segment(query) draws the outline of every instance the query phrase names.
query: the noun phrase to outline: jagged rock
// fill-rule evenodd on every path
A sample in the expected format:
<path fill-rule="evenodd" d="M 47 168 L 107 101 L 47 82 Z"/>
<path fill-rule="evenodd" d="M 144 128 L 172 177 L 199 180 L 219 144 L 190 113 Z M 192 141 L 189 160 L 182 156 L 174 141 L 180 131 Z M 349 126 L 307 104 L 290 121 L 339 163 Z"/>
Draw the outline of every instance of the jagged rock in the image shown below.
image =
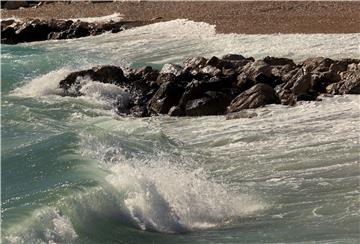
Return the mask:
<path fill-rule="evenodd" d="M 293 60 L 285 58 L 280 58 L 268 56 L 264 58 L 263 61 L 268 64 L 274 66 L 282 66 L 286 65 L 295 66 L 295 62 L 294 64 Z"/>
<path fill-rule="evenodd" d="M 217 115 L 224 114 L 231 100 L 226 94 L 219 92 L 209 91 L 204 94 L 205 96 L 201 98 L 192 100 L 189 100 L 186 104 L 185 113 L 189 116 L 196 116 L 213 115 Z"/>
<path fill-rule="evenodd" d="M 317 57 L 313 58 L 309 58 L 305 60 L 302 64 L 307 71 L 310 72 L 323 72 L 328 71 L 332 63 L 333 65 L 334 61 L 334 60 L 328 58 L 320 57 Z"/>
<path fill-rule="evenodd" d="M 221 73 L 221 70 L 216 67 L 208 65 L 204 67 L 199 71 L 203 74 L 206 74 L 212 76 L 216 76 L 221 75 L 222 71 Z"/>
<path fill-rule="evenodd" d="M 349 71 L 353 71 L 360 70 L 359 66 L 360 65 L 356 63 L 352 63 L 348 65 L 347 70 Z"/>
<path fill-rule="evenodd" d="M 206 79 L 202 80 L 194 80 L 189 83 L 185 88 L 185 90 L 181 98 L 179 103 L 180 107 L 184 107 L 189 100 L 198 99 L 196 98 L 201 98 L 205 92 L 210 91 L 221 91 L 225 88 L 227 88 L 231 87 L 231 84 L 229 80 L 225 78 L 215 76 L 207 80 Z"/>
<path fill-rule="evenodd" d="M 316 73 L 311 76 L 311 89 L 321 93 L 326 93 L 326 87 L 330 84 L 338 82 L 341 78 L 339 74 L 333 71 L 328 71 L 326 72 Z"/>
<path fill-rule="evenodd" d="M 237 112 L 244 109 L 255 108 L 261 107 L 266 105 L 269 104 L 275 103 L 279 103 L 279 99 L 275 91 L 272 87 L 268 85 L 263 83 L 260 83 L 255 85 L 251 88 L 242 93 L 234 99 L 232 100 L 230 105 L 228 108 L 228 113 Z"/>
<path fill-rule="evenodd" d="M 25 42 L 41 41 L 51 39 L 66 39 L 83 37 L 91 35 L 98 35 L 107 31 L 118 32 L 125 28 L 125 22 L 120 21 L 116 22 L 111 21 L 104 23 L 90 23 L 78 20 L 79 21 L 74 22 L 70 20 L 56 20 L 52 19 L 50 20 L 28 19 L 22 22 L 15 22 L 14 20 L 11 22 L 7 20 L 1 22 L 1 42 L 5 44 L 13 44 Z"/>
<path fill-rule="evenodd" d="M 254 82 L 254 84 L 260 83 L 264 83 L 268 84 L 273 87 L 277 86 L 276 78 L 272 73 L 272 67 L 268 64 L 265 62 L 261 60 L 257 60 L 257 61 L 246 64 L 240 72 L 240 74 L 243 74 L 243 76 L 238 77 L 238 81 L 240 77 L 246 77 L 246 79 L 248 79 Z"/>
<path fill-rule="evenodd" d="M 59 87 L 63 89 L 66 93 L 72 86 L 80 85 L 77 83 L 77 79 L 83 77 L 89 77 L 90 79 L 104 83 L 111 83 L 119 85 L 128 80 L 125 77 L 121 68 L 116 66 L 112 66 L 108 65 L 109 66 L 103 66 L 93 67 L 92 69 L 74 72 L 69 74 L 67 77 L 59 82 Z M 79 92 L 82 87 L 74 87 L 76 92 L 72 95 L 81 95 Z"/>
<path fill-rule="evenodd" d="M 179 65 L 175 64 L 167 63 L 169 64 L 165 64 L 162 69 L 161 68 L 160 74 L 164 74 L 168 73 L 175 74 L 173 75 L 178 76 L 182 74 L 183 67 Z"/>
<path fill-rule="evenodd" d="M 29 6 L 29 5 L 28 1 L 6 1 L 6 2 L 3 6 L 4 10 L 5 9 L 11 10 L 18 9 L 21 7 L 25 7 L 25 8 Z"/>
<path fill-rule="evenodd" d="M 237 61 L 243 60 L 247 59 L 243 56 L 238 54 L 228 54 L 226 55 L 225 55 L 221 58 L 224 60 Z"/>
<path fill-rule="evenodd" d="M 161 85 L 159 89 L 150 100 L 148 105 L 148 109 L 157 113 L 164 114 L 168 113 L 171 107 L 176 106 L 178 103 L 183 93 L 184 89 L 180 85 L 175 83 L 176 82 L 166 82 Z"/>
<path fill-rule="evenodd" d="M 299 65 L 293 64 L 292 60 L 279 58 L 267 57 L 263 60 L 253 61 L 249 58 L 245 59 L 240 55 L 228 55 L 221 59 L 214 57 L 209 60 L 200 57 L 184 61 L 185 67 L 173 64 L 166 64 L 161 73 L 149 66 L 136 69 L 128 68 L 124 69 L 114 66 L 99 66 L 91 69 L 74 72 L 70 74 L 58 84 L 64 91 L 64 95 L 75 96 L 80 96 L 83 91 L 82 87 L 86 82 L 86 77 L 99 82 L 110 83 L 120 86 L 128 93 L 129 99 L 127 106 L 119 104 L 118 112 L 123 115 L 129 114 L 133 116 L 140 117 L 162 114 L 167 114 L 171 116 L 190 116 L 213 115 L 238 112 L 244 109 L 261 107 L 267 104 L 276 103 L 293 106 L 299 101 L 319 101 L 320 93 L 333 94 L 360 94 L 360 61 L 355 59 L 345 59 L 338 61 L 325 58 L 318 58 L 308 59 Z M 251 117 L 256 115 L 246 113 L 230 114 L 227 118 Z M 242 67 L 228 67 L 226 63 L 242 62 L 242 61 L 250 62 Z M 17 24 L 9 22 L 10 26 L 5 27 L 2 31 Z"/>
<path fill-rule="evenodd" d="M 201 68 L 206 65 L 207 59 L 203 57 L 195 57 L 193 58 L 189 58 L 187 59 L 183 62 L 185 67 L 188 67 L 193 69 L 195 68 L 199 68 L 199 67 Z"/>
<path fill-rule="evenodd" d="M 353 71 L 347 71 L 342 73 L 341 75 L 342 81 L 340 81 L 341 85 L 339 88 L 339 93 L 342 94 L 360 94 L 360 70 L 357 70 Z"/>

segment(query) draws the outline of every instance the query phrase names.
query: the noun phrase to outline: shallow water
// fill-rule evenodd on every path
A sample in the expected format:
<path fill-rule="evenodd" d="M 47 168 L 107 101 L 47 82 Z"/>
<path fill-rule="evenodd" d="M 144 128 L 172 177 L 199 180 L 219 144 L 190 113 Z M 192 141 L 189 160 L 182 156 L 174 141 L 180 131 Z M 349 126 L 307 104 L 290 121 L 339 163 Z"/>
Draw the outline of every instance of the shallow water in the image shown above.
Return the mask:
<path fill-rule="evenodd" d="M 125 101 L 127 95 L 115 87 L 88 80 L 84 97 L 74 98 L 58 96 L 57 83 L 71 71 L 99 64 L 111 64 L 140 66 L 149 65 L 160 67 L 167 62 L 179 62 L 187 57 L 199 55 L 207 56 L 237 53 L 258 58 L 268 55 L 288 57 L 298 61 L 311 56 L 325 56 L 333 58 L 360 57 L 359 34 L 333 35 L 217 35 L 213 26 L 182 20 L 176 20 L 128 30 L 121 33 L 72 40 L 43 42 L 2 47 L 2 168 L 2 243 L 280 243 L 306 242 L 333 243 L 356 243 L 359 239 L 359 97 L 350 95 L 328 98 L 321 102 L 306 102 L 294 107 L 273 105 L 255 110 L 257 117 L 232 120 L 226 120 L 222 115 L 196 118 L 170 118 L 165 116 L 139 119 L 121 118 L 113 111 L 114 100 L 120 97 Z"/>

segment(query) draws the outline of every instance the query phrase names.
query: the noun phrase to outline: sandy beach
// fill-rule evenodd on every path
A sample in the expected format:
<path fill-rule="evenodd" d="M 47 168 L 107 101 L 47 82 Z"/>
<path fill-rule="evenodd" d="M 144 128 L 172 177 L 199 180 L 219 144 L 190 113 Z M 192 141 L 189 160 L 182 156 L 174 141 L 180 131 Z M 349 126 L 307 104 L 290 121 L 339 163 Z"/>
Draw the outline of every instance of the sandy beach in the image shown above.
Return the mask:
<path fill-rule="evenodd" d="M 17 10 L 1 10 L 1 18 L 17 17 L 22 18 L 67 18 L 94 17 L 119 13 L 123 15 L 125 20 L 136 21 L 146 21 L 143 23 L 150 23 L 154 21 L 166 21 L 179 18 L 183 18 L 192 20 L 205 22 L 216 25 L 216 30 L 220 33 L 236 33 L 257 34 L 280 33 L 356 33 L 360 32 L 360 2 L 292 2 L 170 2 L 109 2 L 95 3 L 85 2 L 57 3 L 45 4 L 36 8 L 29 8 Z"/>

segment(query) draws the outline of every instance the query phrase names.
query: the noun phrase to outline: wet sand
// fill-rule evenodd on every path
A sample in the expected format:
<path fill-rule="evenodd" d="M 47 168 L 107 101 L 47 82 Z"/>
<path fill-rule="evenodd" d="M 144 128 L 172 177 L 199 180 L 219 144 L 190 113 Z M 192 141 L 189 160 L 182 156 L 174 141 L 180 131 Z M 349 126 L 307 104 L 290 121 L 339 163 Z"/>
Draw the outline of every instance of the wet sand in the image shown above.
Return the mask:
<path fill-rule="evenodd" d="M 156 21 L 165 21 L 180 18 L 184 18 L 192 20 L 205 22 L 216 25 L 216 30 L 221 33 L 236 33 L 257 34 L 280 33 L 360 33 L 360 2 L 295 2 L 291 1 L 287 2 L 245 2 L 105 2 L 99 3 L 83 2 L 61 3 L 48 3 L 36 8 L 31 8 L 16 10 L 2 10 L 1 13 L 2 18 L 14 17 L 25 18 L 69 18 L 92 17 L 107 15 L 117 12 L 123 14 L 125 20 L 136 21 L 141 21 L 144 23 L 151 23 L 153 18 Z"/>

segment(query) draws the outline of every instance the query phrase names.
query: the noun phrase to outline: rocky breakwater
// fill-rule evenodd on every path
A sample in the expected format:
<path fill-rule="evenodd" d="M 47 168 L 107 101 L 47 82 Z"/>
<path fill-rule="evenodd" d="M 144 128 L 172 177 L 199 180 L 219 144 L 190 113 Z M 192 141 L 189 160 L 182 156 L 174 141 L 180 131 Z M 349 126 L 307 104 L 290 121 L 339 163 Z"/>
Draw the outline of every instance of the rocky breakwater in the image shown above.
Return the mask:
<path fill-rule="evenodd" d="M 1 44 L 15 44 L 19 43 L 49 40 L 56 39 L 70 39 L 102 34 L 108 32 L 116 33 L 128 28 L 143 25 L 143 23 L 136 21 L 118 21 L 98 22 L 97 23 L 78 20 L 60 20 L 52 19 L 48 20 L 42 19 L 28 19 L 21 21 L 10 19 L 12 20 L 1 20 Z"/>
<path fill-rule="evenodd" d="M 111 83 L 121 87 L 129 93 L 130 101 L 127 105 L 118 106 L 119 114 L 141 117 L 163 114 L 174 116 L 227 115 L 233 117 L 247 109 L 252 109 L 264 106 L 268 104 L 281 104 L 293 107 L 299 101 L 307 101 L 320 100 L 318 95 L 325 94 L 331 95 L 352 94 L 360 94 L 360 59 L 350 59 L 334 60 L 322 57 L 310 58 L 298 64 L 287 58 L 266 57 L 260 61 L 229 53 L 221 58 L 213 57 L 209 59 L 202 57 L 191 58 L 184 61 L 183 65 L 173 64 L 167 64 L 159 71 L 148 66 L 140 69 L 122 68 L 115 66 L 102 66 L 71 73 L 59 83 L 59 87 L 63 89 L 64 96 L 81 96 L 82 79 L 87 78 L 104 83 Z"/>

